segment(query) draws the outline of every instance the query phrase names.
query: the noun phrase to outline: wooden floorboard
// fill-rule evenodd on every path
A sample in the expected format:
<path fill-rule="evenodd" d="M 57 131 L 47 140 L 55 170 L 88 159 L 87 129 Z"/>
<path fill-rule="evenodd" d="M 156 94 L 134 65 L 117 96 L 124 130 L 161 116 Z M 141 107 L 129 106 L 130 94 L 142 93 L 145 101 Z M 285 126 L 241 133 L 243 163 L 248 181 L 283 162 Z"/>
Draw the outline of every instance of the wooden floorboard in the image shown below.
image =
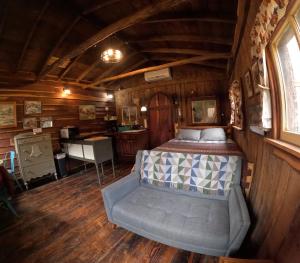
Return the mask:
<path fill-rule="evenodd" d="M 107 219 L 95 171 L 93 167 L 85 173 L 77 174 L 30 190 L 20 194 L 14 199 L 14 204 L 20 216 L 19 219 L 12 217 L 7 210 L 0 209 L 0 262 L 27 263 L 41 262 L 45 263 L 84 262 L 90 263 L 97 262 L 151 262 L 155 263 L 162 262 L 180 263 L 184 262 L 193 263 L 216 263 L 218 258 L 205 256 L 181 250 L 158 243 L 134 234 L 119 227 L 114 230 Z M 130 173 L 131 165 L 122 165 L 117 168 L 116 178 L 112 177 L 111 170 L 107 170 L 103 185 L 107 185 Z"/>

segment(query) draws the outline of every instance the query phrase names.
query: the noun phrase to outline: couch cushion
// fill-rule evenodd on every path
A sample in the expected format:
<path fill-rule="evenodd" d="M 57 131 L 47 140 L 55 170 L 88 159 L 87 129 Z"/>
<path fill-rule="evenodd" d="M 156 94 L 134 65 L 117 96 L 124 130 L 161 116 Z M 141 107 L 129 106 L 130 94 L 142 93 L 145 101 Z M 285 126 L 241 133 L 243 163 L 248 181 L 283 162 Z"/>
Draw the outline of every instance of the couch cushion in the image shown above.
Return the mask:
<path fill-rule="evenodd" d="M 207 194 L 214 195 L 227 195 L 236 177 L 238 176 L 240 167 L 238 165 L 240 158 L 239 156 L 197 154 L 181 153 L 154 151 L 151 151 L 143 151 L 141 166 L 141 179 L 143 183 L 147 183 L 165 187 L 187 190 L 188 191 L 196 191 Z"/>
<path fill-rule="evenodd" d="M 187 245 L 195 246 L 204 248 L 219 249 L 226 249 L 229 238 L 229 216 L 227 200 L 208 199 L 191 196 L 187 194 L 167 192 L 156 189 L 140 186 L 114 205 L 112 212 L 112 216 L 114 220 L 122 222 L 140 229 L 144 231 L 160 237 L 170 241 L 180 241 Z"/>

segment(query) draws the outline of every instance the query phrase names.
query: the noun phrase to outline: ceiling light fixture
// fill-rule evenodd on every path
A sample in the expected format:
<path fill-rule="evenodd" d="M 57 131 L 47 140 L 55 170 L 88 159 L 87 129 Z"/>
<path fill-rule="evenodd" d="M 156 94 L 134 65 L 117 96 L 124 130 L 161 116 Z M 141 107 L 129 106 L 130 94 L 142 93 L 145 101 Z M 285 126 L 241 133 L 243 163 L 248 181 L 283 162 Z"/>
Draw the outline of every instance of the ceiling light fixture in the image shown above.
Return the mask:
<path fill-rule="evenodd" d="M 106 63 L 116 63 L 120 62 L 123 56 L 122 52 L 121 51 L 117 49 L 110 48 L 106 50 L 104 50 L 101 54 L 101 59 Z"/>

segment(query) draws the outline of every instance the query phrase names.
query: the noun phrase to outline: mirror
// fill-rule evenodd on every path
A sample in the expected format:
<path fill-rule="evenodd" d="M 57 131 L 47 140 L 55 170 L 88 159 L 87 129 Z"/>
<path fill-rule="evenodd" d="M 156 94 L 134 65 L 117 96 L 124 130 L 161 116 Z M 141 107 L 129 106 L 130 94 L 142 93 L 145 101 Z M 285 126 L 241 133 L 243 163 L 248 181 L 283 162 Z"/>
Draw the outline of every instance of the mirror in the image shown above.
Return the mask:
<path fill-rule="evenodd" d="M 198 98 L 200 99 L 195 99 L 191 100 L 191 114 L 192 124 L 214 124 L 218 123 L 218 113 L 217 100 L 212 98 L 210 99 L 204 99 Z"/>

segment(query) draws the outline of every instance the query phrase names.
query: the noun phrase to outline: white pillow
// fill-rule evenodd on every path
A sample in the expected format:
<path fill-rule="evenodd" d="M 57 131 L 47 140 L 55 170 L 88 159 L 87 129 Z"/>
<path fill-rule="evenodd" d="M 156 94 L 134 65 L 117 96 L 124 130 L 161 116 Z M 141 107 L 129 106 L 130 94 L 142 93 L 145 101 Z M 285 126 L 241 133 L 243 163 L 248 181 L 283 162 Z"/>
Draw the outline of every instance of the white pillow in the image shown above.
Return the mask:
<path fill-rule="evenodd" d="M 226 141 L 226 136 L 225 132 L 223 128 L 210 128 L 202 130 L 201 134 L 200 141 Z"/>
<path fill-rule="evenodd" d="M 201 130 L 189 129 L 180 129 L 176 137 L 178 139 L 184 140 L 188 140 L 199 141 L 200 140 Z"/>

